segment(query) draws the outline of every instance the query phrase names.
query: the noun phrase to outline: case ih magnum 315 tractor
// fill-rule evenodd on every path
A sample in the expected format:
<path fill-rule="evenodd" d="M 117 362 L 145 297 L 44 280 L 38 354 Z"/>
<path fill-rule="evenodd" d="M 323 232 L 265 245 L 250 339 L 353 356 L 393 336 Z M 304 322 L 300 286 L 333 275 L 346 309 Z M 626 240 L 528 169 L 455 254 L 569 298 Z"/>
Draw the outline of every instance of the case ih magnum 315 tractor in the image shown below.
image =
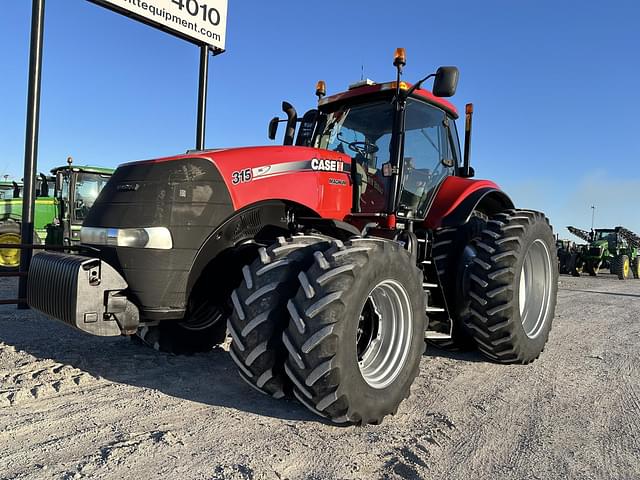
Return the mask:
<path fill-rule="evenodd" d="M 468 154 L 472 110 L 468 108 L 464 161 L 460 156 L 455 107 L 443 98 L 454 94 L 459 72 L 455 67 L 439 67 L 432 92 L 419 88 L 425 79 L 412 86 L 399 80 L 405 53 L 399 48 L 394 59 L 399 81 L 381 84 L 367 82 L 326 98 L 323 81 L 318 83 L 319 108 L 306 113 L 299 123 L 293 107 L 283 104 L 287 115 L 283 146 L 207 150 L 119 166 L 82 225 L 81 239 L 90 248 L 84 257 L 45 252 L 34 256 L 29 276 L 28 301 L 33 308 L 87 332 L 99 335 L 136 334 L 155 348 L 176 353 L 208 350 L 231 335 L 230 355 L 247 384 L 277 399 L 291 393 L 311 410 L 338 423 L 373 424 L 396 412 L 416 377 L 427 338 L 440 343 L 474 344 L 485 355 L 498 363 L 529 363 L 539 356 L 547 340 L 555 310 L 558 271 L 554 235 L 546 217 L 537 211 L 515 209 L 511 199 L 492 181 L 474 180 Z M 270 123 L 270 136 L 274 136 L 279 119 Z"/>

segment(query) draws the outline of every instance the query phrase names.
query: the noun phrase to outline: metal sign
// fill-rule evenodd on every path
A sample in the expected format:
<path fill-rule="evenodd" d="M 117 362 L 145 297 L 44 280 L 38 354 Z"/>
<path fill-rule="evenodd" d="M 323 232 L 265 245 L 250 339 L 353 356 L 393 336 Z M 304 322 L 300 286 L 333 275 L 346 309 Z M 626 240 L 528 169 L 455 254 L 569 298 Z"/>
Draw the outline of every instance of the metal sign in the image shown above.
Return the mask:
<path fill-rule="evenodd" d="M 88 0 L 90 1 L 135 19 L 149 25 L 198 44 L 211 46 L 214 50 L 222 51 L 225 49 L 227 12 L 227 0 Z"/>

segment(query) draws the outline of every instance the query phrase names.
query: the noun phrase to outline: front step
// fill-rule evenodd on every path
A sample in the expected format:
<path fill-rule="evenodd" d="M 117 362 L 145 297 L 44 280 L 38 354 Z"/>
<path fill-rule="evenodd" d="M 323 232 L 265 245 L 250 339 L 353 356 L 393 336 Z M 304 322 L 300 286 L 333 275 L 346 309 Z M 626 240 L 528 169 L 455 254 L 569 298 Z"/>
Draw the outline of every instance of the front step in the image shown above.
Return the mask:
<path fill-rule="evenodd" d="M 427 306 L 426 308 L 426 312 L 429 313 L 441 313 L 445 312 L 445 309 L 440 307 Z"/>
<path fill-rule="evenodd" d="M 452 338 L 450 334 L 448 334 L 431 330 L 427 330 L 426 332 L 425 330 L 425 339 L 430 340 L 449 340 Z"/>

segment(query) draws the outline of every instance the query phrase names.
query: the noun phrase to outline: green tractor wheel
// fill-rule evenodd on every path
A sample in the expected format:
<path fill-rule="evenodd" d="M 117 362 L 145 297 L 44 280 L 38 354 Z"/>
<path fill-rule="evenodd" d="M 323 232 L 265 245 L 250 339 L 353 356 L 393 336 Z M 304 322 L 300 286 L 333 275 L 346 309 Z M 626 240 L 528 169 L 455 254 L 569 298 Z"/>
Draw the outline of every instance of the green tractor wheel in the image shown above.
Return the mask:
<path fill-rule="evenodd" d="M 0 244 L 21 244 L 20 227 L 18 223 L 11 221 L 7 221 L 0 223 Z M 20 250 L 15 248 L 0 248 L 0 270 L 9 271 L 13 271 L 18 269 L 20 261 Z"/>
<path fill-rule="evenodd" d="M 633 261 L 631 265 L 632 274 L 635 279 L 640 279 L 640 256 L 637 256 Z"/>
<path fill-rule="evenodd" d="M 615 257 L 611 263 L 611 273 L 617 275 L 620 280 L 626 280 L 630 277 L 631 271 L 631 266 L 629 258 L 627 255 L 620 255 L 622 256 Z"/>
<path fill-rule="evenodd" d="M 592 261 L 587 261 L 584 266 L 585 271 L 591 276 L 597 276 L 599 272 L 601 262 L 599 262 L 599 261 L 595 263 Z"/>

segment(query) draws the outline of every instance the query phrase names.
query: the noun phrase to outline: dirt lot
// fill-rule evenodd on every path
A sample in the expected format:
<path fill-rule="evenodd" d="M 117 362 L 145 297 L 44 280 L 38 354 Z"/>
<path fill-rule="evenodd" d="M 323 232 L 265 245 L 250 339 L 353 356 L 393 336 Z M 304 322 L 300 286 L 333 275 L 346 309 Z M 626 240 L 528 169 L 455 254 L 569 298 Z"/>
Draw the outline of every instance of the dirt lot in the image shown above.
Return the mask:
<path fill-rule="evenodd" d="M 175 357 L 157 353 L 122 338 L 94 338 L 30 312 L 0 306 L 0 478 L 200 478 L 204 479 L 321 478 L 530 478 L 631 479 L 640 477 L 640 281 L 623 282 L 606 275 L 598 279 L 562 277 L 556 320 L 547 349 L 539 360 L 528 366 L 503 366 L 487 363 L 477 354 L 451 354 L 431 348 L 423 358 L 421 375 L 399 413 L 380 426 L 347 428 L 324 424 L 294 401 L 265 398 L 242 382 L 224 349 L 192 357 Z M 6 281 L 0 285 L 1 297 L 13 296 L 12 285 Z"/>

